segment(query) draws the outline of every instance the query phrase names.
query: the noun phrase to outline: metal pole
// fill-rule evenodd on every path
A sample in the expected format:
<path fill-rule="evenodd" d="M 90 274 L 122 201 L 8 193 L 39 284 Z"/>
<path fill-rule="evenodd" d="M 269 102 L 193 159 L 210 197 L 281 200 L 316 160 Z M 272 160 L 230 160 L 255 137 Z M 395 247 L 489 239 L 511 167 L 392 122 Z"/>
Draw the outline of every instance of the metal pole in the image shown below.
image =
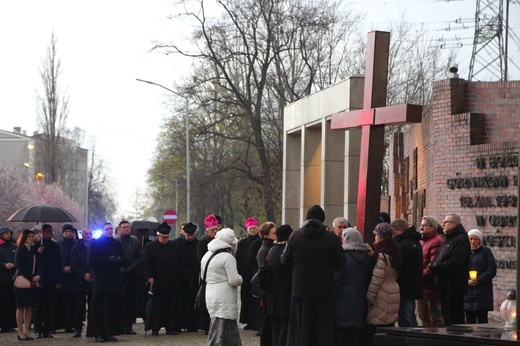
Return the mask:
<path fill-rule="evenodd" d="M 191 192 L 190 177 L 190 152 L 189 129 L 189 111 L 188 98 L 185 98 L 186 103 L 185 110 L 185 115 L 186 137 L 186 172 L 187 194 L 187 199 L 186 203 L 187 213 L 187 218 L 186 222 L 190 222 L 191 218 L 190 217 L 190 196 Z"/>
<path fill-rule="evenodd" d="M 150 81 L 136 78 L 137 81 L 157 86 L 162 88 L 176 95 L 185 99 L 185 115 L 186 137 L 186 166 L 187 198 L 186 204 L 187 212 L 187 222 L 190 222 L 190 196 L 191 192 L 190 177 L 190 158 L 189 125 L 189 102 L 188 97 L 177 92 L 160 84 Z"/>
<path fill-rule="evenodd" d="M 175 199 L 176 197 L 175 204 L 175 209 L 178 214 L 178 182 L 176 178 L 175 180 L 175 195 L 176 193 Z"/>

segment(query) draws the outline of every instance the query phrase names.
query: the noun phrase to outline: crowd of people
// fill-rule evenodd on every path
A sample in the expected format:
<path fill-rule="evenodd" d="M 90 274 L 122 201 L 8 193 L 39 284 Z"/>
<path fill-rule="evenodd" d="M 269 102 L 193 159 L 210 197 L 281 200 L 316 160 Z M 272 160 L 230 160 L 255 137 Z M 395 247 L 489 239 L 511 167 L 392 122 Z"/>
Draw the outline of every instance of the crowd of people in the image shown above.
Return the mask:
<path fill-rule="evenodd" d="M 238 322 L 257 332 L 260 345 L 372 345 L 376 326 L 414 327 L 421 326 L 439 326 L 467 323 L 488 323 L 487 312 L 493 310 L 493 279 L 496 274 L 496 264 L 491 250 L 483 245 L 483 233 L 477 229 L 466 232 L 458 215 L 448 213 L 441 225 L 431 216 L 422 217 L 419 232 L 404 219 L 390 220 L 389 214 L 381 213 L 381 219 L 373 231 L 375 238 L 373 245 L 365 243 L 361 234 L 343 217 L 334 218 L 331 229 L 326 225 L 324 209 L 317 205 L 308 209 L 304 223 L 296 231 L 289 225 L 276 226 L 272 221 L 261 224 L 254 218 L 247 218 L 244 225 L 248 235 L 239 241 L 231 228 L 225 228 L 219 215 L 208 215 L 204 222 L 205 235 L 196 239 L 197 226 L 191 222 L 181 225 L 178 239 L 170 240 L 171 227 L 164 222 L 158 227 L 155 240 L 148 239 L 148 229 L 131 236 L 130 222 L 122 221 L 117 225 L 117 238 L 112 223 L 103 224 L 101 236 L 94 241 L 91 228 L 83 228 L 80 240 L 70 224 L 62 226 L 62 240 L 54 242 L 52 225 L 44 224 L 38 229 L 20 231 L 15 244 L 12 229 L 0 227 L 0 332 L 17 330 L 17 338 L 21 341 L 52 337 L 55 331 L 61 329 L 81 338 L 85 324 L 85 335 L 98 342 L 117 341 L 117 334 L 135 335 L 133 325 L 138 317 L 145 319 L 145 329 L 156 337 L 164 327 L 166 335 L 203 330 L 208 336 L 208 345 L 241 345 Z M 205 278 L 205 308 L 197 310 L 194 306 L 201 279 Z M 268 270 L 268 287 L 252 285 L 251 280 L 259 270 Z M 34 324 L 34 337 L 29 331 Z"/>

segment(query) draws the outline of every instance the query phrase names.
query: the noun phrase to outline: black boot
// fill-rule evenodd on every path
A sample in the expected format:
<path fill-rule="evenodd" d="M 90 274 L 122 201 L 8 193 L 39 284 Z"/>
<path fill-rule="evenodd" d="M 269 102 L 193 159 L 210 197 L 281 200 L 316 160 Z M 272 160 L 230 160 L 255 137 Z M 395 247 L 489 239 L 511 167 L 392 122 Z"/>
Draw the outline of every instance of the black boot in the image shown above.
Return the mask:
<path fill-rule="evenodd" d="M 73 337 L 81 337 L 81 335 L 82 329 L 77 329 L 77 327 L 74 331 L 74 333 Z"/>

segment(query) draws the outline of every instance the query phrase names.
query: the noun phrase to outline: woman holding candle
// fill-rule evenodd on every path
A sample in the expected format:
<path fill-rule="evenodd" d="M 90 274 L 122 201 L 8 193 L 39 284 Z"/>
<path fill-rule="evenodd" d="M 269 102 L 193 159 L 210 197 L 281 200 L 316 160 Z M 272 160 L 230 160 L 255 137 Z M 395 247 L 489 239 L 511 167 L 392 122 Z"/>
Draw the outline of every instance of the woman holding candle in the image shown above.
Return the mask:
<path fill-rule="evenodd" d="M 469 277 L 468 284 L 468 291 L 464 298 L 464 308 L 466 316 L 466 324 L 484 323 L 488 323 L 488 311 L 493 311 L 493 287 L 492 280 L 496 275 L 496 262 L 491 250 L 487 247 L 482 245 L 483 239 L 483 234 L 477 229 L 471 229 L 468 233 L 471 248 Z"/>

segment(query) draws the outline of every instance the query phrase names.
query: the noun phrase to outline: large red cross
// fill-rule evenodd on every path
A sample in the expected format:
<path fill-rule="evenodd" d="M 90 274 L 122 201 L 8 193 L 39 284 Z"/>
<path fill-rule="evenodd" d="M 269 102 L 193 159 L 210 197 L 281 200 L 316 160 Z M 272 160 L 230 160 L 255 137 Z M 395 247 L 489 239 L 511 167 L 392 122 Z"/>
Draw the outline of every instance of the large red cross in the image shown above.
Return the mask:
<path fill-rule="evenodd" d="M 347 129 L 357 127 L 362 127 L 358 192 L 356 223 L 357 229 L 364 235 L 365 241 L 372 242 L 374 237 L 371 231 L 379 221 L 381 192 L 382 170 L 382 165 L 384 157 L 384 128 L 385 124 L 391 125 L 420 122 L 422 115 L 422 105 L 405 104 L 386 107 L 390 32 L 373 31 L 368 33 L 365 74 L 363 108 L 362 110 L 336 113 L 331 116 L 331 129 Z"/>

